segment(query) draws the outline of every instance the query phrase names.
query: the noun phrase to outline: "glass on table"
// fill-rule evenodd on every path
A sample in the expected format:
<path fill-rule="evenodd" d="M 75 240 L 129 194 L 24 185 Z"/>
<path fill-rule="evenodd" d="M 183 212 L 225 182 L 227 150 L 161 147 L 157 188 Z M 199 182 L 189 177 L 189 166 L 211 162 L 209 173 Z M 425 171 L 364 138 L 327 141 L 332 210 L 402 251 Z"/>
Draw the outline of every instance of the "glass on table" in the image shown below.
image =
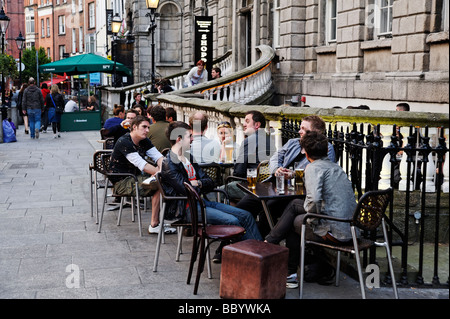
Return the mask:
<path fill-rule="evenodd" d="M 257 169 L 255 168 L 249 168 L 251 169 L 247 169 L 247 174 L 248 188 L 251 189 L 255 189 L 256 187 L 257 173 Z"/>
<path fill-rule="evenodd" d="M 284 187 L 285 181 L 284 174 L 282 173 L 277 173 L 276 175 L 275 173 L 276 181 L 276 187 L 277 193 L 282 194 L 284 193 Z"/>

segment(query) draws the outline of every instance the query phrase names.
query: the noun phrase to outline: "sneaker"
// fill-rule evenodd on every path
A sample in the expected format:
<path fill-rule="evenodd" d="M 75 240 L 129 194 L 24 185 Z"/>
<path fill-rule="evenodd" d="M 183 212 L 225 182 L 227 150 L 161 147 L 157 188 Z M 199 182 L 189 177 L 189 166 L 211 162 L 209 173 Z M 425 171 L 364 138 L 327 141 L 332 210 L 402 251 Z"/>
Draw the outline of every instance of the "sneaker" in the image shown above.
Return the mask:
<path fill-rule="evenodd" d="M 57 137 L 56 133 L 55 135 L 54 133 L 53 138 L 56 139 Z"/>
<path fill-rule="evenodd" d="M 216 252 L 213 257 L 212 260 L 214 263 L 219 264 L 220 264 L 222 259 L 222 255 L 221 250 L 220 252 Z"/>
<path fill-rule="evenodd" d="M 35 136 L 37 140 L 39 137 L 39 131 L 37 128 L 35 131 Z"/>
<path fill-rule="evenodd" d="M 29 131 L 25 129 L 25 134 L 29 134 Z"/>
<path fill-rule="evenodd" d="M 42 133 L 47 133 L 47 130 L 44 130 L 43 128 Z"/>
<path fill-rule="evenodd" d="M 61 136 L 59 132 L 57 136 L 59 139 Z"/>
<path fill-rule="evenodd" d="M 152 227 L 150 224 L 148 230 L 149 234 L 158 234 L 161 226 L 159 225 L 155 227 Z M 172 234 L 176 233 L 176 228 L 168 227 L 169 226 L 164 226 L 164 233 L 167 234 Z"/>
<path fill-rule="evenodd" d="M 286 284 L 286 288 L 290 289 L 294 289 L 299 287 L 299 284 L 298 277 L 297 273 L 295 273 L 288 276 L 287 275 Z"/>

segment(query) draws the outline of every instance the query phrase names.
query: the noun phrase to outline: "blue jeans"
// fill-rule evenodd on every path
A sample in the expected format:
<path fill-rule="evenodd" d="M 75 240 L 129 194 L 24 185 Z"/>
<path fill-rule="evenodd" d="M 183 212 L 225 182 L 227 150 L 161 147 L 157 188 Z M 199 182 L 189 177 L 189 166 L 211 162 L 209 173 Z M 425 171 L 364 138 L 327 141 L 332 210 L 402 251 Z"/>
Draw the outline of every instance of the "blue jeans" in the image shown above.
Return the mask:
<path fill-rule="evenodd" d="M 248 212 L 242 209 L 237 208 L 233 206 L 217 202 L 205 200 L 204 201 L 206 208 L 206 216 L 208 224 L 217 225 L 232 225 L 244 227 L 246 231 L 243 236 L 241 240 L 251 239 L 262 240 L 262 237 L 258 229 L 256 222 L 252 215 Z M 192 220 L 188 211 L 187 216 L 188 221 Z M 198 208 L 200 216 L 200 205 Z"/>
<path fill-rule="evenodd" d="M 28 109 L 27 112 L 29 121 L 30 133 L 31 138 L 34 138 L 35 136 L 35 129 L 39 130 L 41 126 L 41 109 Z"/>

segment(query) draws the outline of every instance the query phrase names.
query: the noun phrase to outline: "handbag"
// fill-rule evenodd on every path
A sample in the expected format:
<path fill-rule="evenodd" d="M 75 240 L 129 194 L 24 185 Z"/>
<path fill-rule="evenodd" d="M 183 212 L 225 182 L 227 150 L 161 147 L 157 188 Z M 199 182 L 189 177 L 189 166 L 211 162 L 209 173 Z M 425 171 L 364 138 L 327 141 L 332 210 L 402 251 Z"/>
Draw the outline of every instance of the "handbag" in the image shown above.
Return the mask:
<path fill-rule="evenodd" d="M 61 105 L 56 106 L 56 105 L 51 94 L 49 94 L 53 103 L 53 104 L 55 107 L 56 113 L 62 114 L 63 112 L 64 114 L 64 107 L 59 106 Z"/>

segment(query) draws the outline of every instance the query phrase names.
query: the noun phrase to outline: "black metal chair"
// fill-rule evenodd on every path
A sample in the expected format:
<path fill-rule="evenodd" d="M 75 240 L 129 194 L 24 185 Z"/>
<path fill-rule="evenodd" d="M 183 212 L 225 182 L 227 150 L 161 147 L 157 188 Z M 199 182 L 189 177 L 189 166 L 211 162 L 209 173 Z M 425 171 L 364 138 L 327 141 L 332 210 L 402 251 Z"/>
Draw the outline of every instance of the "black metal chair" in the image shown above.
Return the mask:
<path fill-rule="evenodd" d="M 187 284 L 190 284 L 193 270 L 193 266 L 199 253 L 199 259 L 196 278 L 194 288 L 194 295 L 197 294 L 201 273 L 203 272 L 205 262 L 210 244 L 218 240 L 238 240 L 245 233 L 245 229 L 243 227 L 231 225 L 207 225 L 206 208 L 202 198 L 189 183 L 183 183 L 186 189 L 189 206 L 193 236 L 193 245 L 187 281 Z"/>
<path fill-rule="evenodd" d="M 139 227 L 139 234 L 142 238 L 142 224 L 140 206 L 139 200 L 140 198 L 138 184 L 138 180 L 136 176 L 132 174 L 126 173 L 112 173 L 110 170 L 111 151 L 110 153 L 102 154 L 101 157 L 102 166 L 104 167 L 106 179 L 105 180 L 108 184 L 110 177 L 114 176 L 119 177 L 133 177 L 135 184 L 135 194 L 116 194 L 113 186 L 113 192 L 112 196 L 121 198 L 119 214 L 118 215 L 117 225 L 120 225 L 120 220 L 124 203 L 124 199 L 131 196 L 131 203 L 133 222 L 134 220 L 134 215 L 135 201 Z M 98 231 L 100 234 L 101 230 L 104 213 L 107 196 L 107 190 L 105 190 L 103 201 L 102 209 L 99 221 Z"/>
<path fill-rule="evenodd" d="M 387 234 L 385 222 L 385 212 L 390 202 L 392 201 L 393 193 L 391 188 L 386 190 L 370 191 L 360 197 L 352 219 L 342 219 L 324 215 L 308 213 L 304 217 L 301 231 L 300 272 L 300 289 L 299 294 L 301 299 L 303 295 L 304 265 L 305 249 L 306 245 L 314 245 L 337 251 L 336 287 L 339 285 L 340 257 L 341 252 L 351 253 L 355 256 L 362 297 L 365 300 L 365 291 L 360 258 L 360 252 L 374 246 L 380 246 L 385 247 L 390 274 L 392 278 L 392 284 L 395 298 L 398 299 L 398 295 Z M 325 242 L 318 242 L 305 239 L 305 233 L 307 221 L 312 218 L 325 219 L 350 224 L 352 237 L 352 243 L 348 244 Z M 383 237 L 384 241 L 380 242 L 362 238 L 358 239 L 356 229 L 360 229 L 364 231 L 375 232 L 380 225 L 382 226 Z"/>
<path fill-rule="evenodd" d="M 105 189 L 105 185 L 108 188 L 112 188 L 112 182 L 106 182 L 105 178 L 100 180 L 98 174 L 105 176 L 106 175 L 106 171 L 101 160 L 101 156 L 112 152 L 112 150 L 99 150 L 94 152 L 93 157 L 93 162 L 89 165 L 90 177 L 90 193 L 91 213 L 91 217 L 95 216 L 94 215 L 94 208 L 95 206 L 96 223 L 98 223 L 98 189 Z"/>

